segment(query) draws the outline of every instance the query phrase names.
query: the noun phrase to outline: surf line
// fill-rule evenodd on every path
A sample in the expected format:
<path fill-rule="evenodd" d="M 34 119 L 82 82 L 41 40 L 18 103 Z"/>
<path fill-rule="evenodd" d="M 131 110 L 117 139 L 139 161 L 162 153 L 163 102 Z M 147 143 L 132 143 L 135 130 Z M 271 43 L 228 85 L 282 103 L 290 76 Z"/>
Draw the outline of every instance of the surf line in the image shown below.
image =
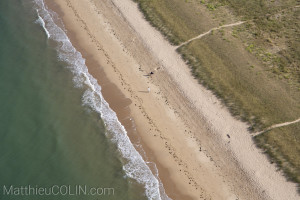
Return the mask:
<path fill-rule="evenodd" d="M 38 10 L 36 9 L 37 14 L 38 16 L 38 20 L 37 18 L 36 23 L 40 24 L 43 28 L 46 34 L 48 39 L 50 38 L 50 34 L 46 27 L 45 26 L 45 22 L 44 21 L 39 14 Z"/>
<path fill-rule="evenodd" d="M 45 32 L 48 33 L 52 40 L 56 42 L 56 49 L 58 53 L 58 59 L 65 62 L 72 73 L 75 86 L 76 87 L 85 89 L 82 99 L 82 105 L 87 106 L 99 114 L 107 129 L 105 133 L 116 145 L 121 155 L 123 163 L 123 169 L 128 177 L 135 180 L 145 188 L 145 194 L 149 200 L 169 200 L 170 198 L 165 194 L 164 189 L 159 181 L 157 176 L 153 174 L 149 167 L 135 148 L 131 142 L 123 125 L 119 122 L 115 112 L 110 107 L 103 97 L 101 91 L 101 87 L 97 82 L 97 81 L 89 72 L 81 53 L 75 49 L 64 30 L 55 23 L 53 17 L 56 13 L 48 9 L 44 3 L 44 0 L 34 0 L 38 8 L 38 14 L 40 18 L 38 22 L 46 29 Z"/>

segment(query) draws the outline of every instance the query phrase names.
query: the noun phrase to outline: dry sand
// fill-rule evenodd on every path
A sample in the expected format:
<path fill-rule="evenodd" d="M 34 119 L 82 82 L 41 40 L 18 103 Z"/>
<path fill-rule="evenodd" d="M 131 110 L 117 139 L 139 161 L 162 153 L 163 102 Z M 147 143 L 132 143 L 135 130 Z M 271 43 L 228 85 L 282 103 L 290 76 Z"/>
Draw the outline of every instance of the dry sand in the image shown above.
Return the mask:
<path fill-rule="evenodd" d="M 288 182 L 255 146 L 245 124 L 233 118 L 212 93 L 208 91 L 197 82 L 191 75 L 187 66 L 175 51 L 176 47 L 172 46 L 153 28 L 145 21 L 136 4 L 129 0 L 54 0 L 55 4 L 51 1 L 47 0 L 48 5 L 62 16 L 66 28 L 73 44 L 84 56 L 87 60 L 87 65 L 91 74 L 97 78 L 103 89 L 104 96 L 118 115 L 119 119 L 125 126 L 133 143 L 141 143 L 146 153 L 144 158 L 157 164 L 159 175 L 168 195 L 173 199 L 267 199 L 290 200 L 299 198 L 296 189 L 296 185 Z M 146 76 L 151 71 L 155 73 L 151 76 Z M 148 94 L 147 87 L 152 88 Z M 109 79 L 103 82 L 104 76 Z"/>

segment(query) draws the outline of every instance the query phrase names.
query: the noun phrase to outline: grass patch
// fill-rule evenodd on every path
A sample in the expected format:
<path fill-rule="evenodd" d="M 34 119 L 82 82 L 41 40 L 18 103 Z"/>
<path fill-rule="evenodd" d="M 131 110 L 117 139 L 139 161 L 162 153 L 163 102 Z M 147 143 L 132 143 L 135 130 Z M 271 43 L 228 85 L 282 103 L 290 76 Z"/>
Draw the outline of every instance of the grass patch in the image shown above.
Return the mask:
<path fill-rule="evenodd" d="M 263 54 L 271 53 L 275 46 L 278 50 L 273 54 L 273 57 L 270 62 L 268 56 L 261 56 L 261 53 L 254 53 L 257 57 L 263 61 L 267 66 L 272 67 L 272 71 L 278 75 L 288 74 L 287 78 L 298 84 L 300 83 L 300 46 L 299 33 L 300 25 L 299 20 L 300 12 L 299 4 L 296 0 L 278 1 L 256 0 L 211 0 L 208 2 L 214 2 L 216 3 L 221 2 L 225 5 L 236 15 L 246 20 L 250 20 L 251 24 L 245 30 L 249 35 L 243 38 L 245 43 L 250 43 L 265 51 Z M 232 34 L 237 37 L 238 37 L 237 31 Z"/>
<path fill-rule="evenodd" d="M 274 129 L 263 134 L 255 137 L 256 144 L 265 151 L 269 158 L 271 162 L 276 164 L 278 168 L 283 170 L 287 177 L 289 181 L 300 183 L 300 175 L 299 171 L 300 167 L 300 146 L 298 145 L 300 142 L 300 123 L 296 123 L 289 126 Z M 300 193 L 300 184 L 298 184 L 298 190 Z"/>
<path fill-rule="evenodd" d="M 212 28 L 216 26 L 212 20 L 205 19 L 202 10 L 206 9 L 199 7 L 199 3 L 195 4 L 194 0 L 189 1 L 175 0 L 170 3 L 170 1 L 162 0 L 133 0 L 138 3 L 139 9 L 143 12 L 146 19 L 148 21 L 156 28 L 169 40 L 172 45 L 178 45 L 183 42 L 200 34 L 206 30 L 206 28 Z"/>
<path fill-rule="evenodd" d="M 204 85 L 218 96 L 229 109 L 233 115 L 240 119 L 249 123 L 250 131 L 257 131 L 262 130 L 267 127 L 287 120 L 293 120 L 299 117 L 300 108 L 294 108 L 297 103 L 297 99 L 291 98 L 289 93 L 278 84 L 278 80 L 270 80 L 265 73 L 258 68 L 251 67 L 250 71 L 246 60 L 238 59 L 243 56 L 237 50 L 227 51 L 232 47 L 232 43 L 223 43 L 221 36 L 215 35 L 211 35 L 204 40 L 196 40 L 187 45 L 180 47 L 178 51 L 189 65 L 194 76 L 198 78 L 199 82 Z"/>

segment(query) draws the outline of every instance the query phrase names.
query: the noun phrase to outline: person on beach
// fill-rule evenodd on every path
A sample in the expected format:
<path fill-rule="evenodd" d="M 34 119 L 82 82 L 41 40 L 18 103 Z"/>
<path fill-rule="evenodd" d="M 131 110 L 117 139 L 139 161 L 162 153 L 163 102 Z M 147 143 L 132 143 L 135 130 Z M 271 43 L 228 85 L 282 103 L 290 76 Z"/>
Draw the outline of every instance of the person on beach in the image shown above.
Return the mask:
<path fill-rule="evenodd" d="M 155 73 L 151 71 L 147 76 L 149 76 L 149 77 Z"/>
<path fill-rule="evenodd" d="M 150 87 L 148 87 L 148 93 L 150 93 Z"/>

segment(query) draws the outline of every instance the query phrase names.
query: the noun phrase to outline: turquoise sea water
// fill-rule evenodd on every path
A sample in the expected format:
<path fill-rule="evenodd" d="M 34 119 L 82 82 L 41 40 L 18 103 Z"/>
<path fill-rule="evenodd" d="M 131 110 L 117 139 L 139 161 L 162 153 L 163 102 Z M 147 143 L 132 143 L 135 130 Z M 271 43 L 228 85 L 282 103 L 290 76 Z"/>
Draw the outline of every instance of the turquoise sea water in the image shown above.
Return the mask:
<path fill-rule="evenodd" d="M 76 71 L 77 69 L 64 59 L 68 51 L 60 52 L 65 46 L 56 41 L 58 37 L 54 37 L 50 22 L 45 20 L 51 38 L 47 38 L 47 29 L 42 28 L 46 12 L 36 2 L 28 0 L 0 0 L 0 7 L 0 199 L 124 199 L 150 199 L 155 192 L 158 188 L 153 178 L 140 159 L 127 144 L 128 140 L 118 137 L 117 131 L 123 131 L 112 116 L 108 108 L 98 102 L 102 99 L 95 94 L 95 83 Z M 35 194 L 32 188 L 30 195 L 26 195 L 25 187 L 40 188 L 52 189 L 55 194 L 47 195 Z M 101 188 L 95 195 L 80 194 L 75 189 L 87 187 L 87 193 L 93 188 Z M 10 189 L 10 185 L 15 188 L 14 193 L 4 194 L 6 189 Z M 113 188 L 114 192 L 106 190 L 104 196 L 104 188 Z M 61 195 L 66 192 L 66 187 L 70 187 L 67 195 Z M 132 161 L 130 156 L 135 157 Z"/>

